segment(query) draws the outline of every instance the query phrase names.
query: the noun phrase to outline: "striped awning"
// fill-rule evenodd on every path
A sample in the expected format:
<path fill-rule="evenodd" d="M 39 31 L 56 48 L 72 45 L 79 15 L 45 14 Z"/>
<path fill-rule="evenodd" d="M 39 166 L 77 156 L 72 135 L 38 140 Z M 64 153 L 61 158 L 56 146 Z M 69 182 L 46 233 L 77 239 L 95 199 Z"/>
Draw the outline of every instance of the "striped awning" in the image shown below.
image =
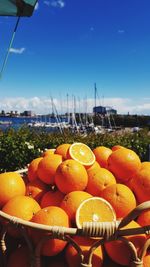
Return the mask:
<path fill-rule="evenodd" d="M 37 0 L 0 0 L 0 16 L 11 16 L 28 17 L 32 16 L 32 14 L 34 10 Z"/>

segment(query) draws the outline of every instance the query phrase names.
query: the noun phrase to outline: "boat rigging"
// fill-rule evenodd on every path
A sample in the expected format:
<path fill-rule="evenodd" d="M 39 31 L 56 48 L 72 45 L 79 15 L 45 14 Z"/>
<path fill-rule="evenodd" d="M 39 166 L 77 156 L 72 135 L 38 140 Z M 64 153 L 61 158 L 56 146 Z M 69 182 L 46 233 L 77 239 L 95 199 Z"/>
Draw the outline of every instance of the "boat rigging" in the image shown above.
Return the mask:
<path fill-rule="evenodd" d="M 6 16 L 17 17 L 16 23 L 12 34 L 11 39 L 9 43 L 8 48 L 5 55 L 4 60 L 1 67 L 0 72 L 0 78 L 1 78 L 7 63 L 10 52 L 10 50 L 12 47 L 13 42 L 17 31 L 21 16 L 22 17 L 31 17 L 35 8 L 37 1 L 38 0 L 0 0 L 0 16 Z"/>

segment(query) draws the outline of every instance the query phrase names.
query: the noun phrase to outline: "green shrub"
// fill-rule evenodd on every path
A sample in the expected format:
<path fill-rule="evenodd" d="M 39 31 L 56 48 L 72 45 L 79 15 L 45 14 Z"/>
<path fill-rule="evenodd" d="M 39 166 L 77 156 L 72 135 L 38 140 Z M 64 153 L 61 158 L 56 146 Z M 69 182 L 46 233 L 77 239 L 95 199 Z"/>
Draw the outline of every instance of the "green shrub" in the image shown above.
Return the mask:
<path fill-rule="evenodd" d="M 23 127 L 18 130 L 9 129 L 5 132 L 0 132 L 0 172 L 17 170 L 26 167 L 29 162 L 33 159 L 41 155 L 42 151 L 49 148 L 56 148 L 59 144 L 64 143 L 82 142 L 86 144 L 93 149 L 98 146 L 102 145 L 110 148 L 115 145 L 118 144 L 134 150 L 140 157 L 142 161 L 148 160 L 148 147 L 150 143 L 150 137 L 147 130 L 142 130 L 137 133 L 123 133 L 121 134 L 117 132 L 113 133 L 100 134 L 94 135 L 96 134 L 91 133 L 87 135 L 73 134 L 66 131 L 63 135 L 59 133 L 47 133 L 43 130 L 33 130 Z"/>

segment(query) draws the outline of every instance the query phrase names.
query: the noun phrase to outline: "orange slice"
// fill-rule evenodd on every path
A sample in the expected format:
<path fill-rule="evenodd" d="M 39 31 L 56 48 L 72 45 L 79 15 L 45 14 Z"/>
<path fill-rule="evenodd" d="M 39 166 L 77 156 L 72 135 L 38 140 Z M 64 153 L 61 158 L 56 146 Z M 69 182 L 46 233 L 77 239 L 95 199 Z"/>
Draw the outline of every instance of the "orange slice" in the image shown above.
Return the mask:
<path fill-rule="evenodd" d="M 82 143 L 81 143 L 77 142 L 79 143 L 74 143 L 70 146 L 69 150 L 69 154 L 71 158 L 77 161 L 83 165 L 86 166 L 92 166 L 90 165 L 94 164 L 95 160 L 95 156 L 93 152 L 86 144 Z"/>
<path fill-rule="evenodd" d="M 104 199 L 99 197 L 93 197 L 83 201 L 78 208 L 76 212 L 76 224 L 78 228 L 82 228 L 83 221 L 84 222 L 106 222 L 115 221 L 116 219 L 116 215 L 114 210 L 110 203 Z"/>

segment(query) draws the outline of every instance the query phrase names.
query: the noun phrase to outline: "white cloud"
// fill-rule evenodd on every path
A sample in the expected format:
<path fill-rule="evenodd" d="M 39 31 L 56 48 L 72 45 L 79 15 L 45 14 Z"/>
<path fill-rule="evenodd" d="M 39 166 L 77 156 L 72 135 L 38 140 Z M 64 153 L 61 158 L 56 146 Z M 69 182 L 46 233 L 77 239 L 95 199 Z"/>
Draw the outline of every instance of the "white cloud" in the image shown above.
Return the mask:
<path fill-rule="evenodd" d="M 64 8 L 65 4 L 66 3 L 62 0 L 54 0 L 50 1 L 46 0 L 44 2 L 45 5 L 54 7 L 59 8 Z"/>
<path fill-rule="evenodd" d="M 26 49 L 23 47 L 21 48 L 10 48 L 9 52 L 10 51 L 12 53 L 18 54 L 22 54 Z"/>
<path fill-rule="evenodd" d="M 45 97 L 41 98 L 36 96 L 35 97 L 29 98 L 20 97 L 12 98 L 8 98 L 0 99 L 0 111 L 5 109 L 5 112 L 10 112 L 11 110 L 15 111 L 22 112 L 25 110 L 30 110 L 37 114 L 47 114 L 52 112 L 52 106 L 51 99 Z M 105 98 L 100 104 L 97 100 L 97 103 L 95 104 L 100 105 L 109 106 L 115 109 L 116 109 L 118 114 L 126 114 L 128 113 L 133 114 L 150 115 L 150 103 L 148 97 L 147 99 L 145 98 L 137 100 L 126 98 Z M 76 112 L 90 112 L 91 114 L 95 102 L 93 98 L 83 99 L 76 98 Z M 73 111 L 73 99 L 69 99 L 67 107 L 67 99 L 60 99 L 54 98 L 53 101 L 57 109 L 58 114 L 59 113 L 64 113 L 68 111 L 71 112 Z"/>

